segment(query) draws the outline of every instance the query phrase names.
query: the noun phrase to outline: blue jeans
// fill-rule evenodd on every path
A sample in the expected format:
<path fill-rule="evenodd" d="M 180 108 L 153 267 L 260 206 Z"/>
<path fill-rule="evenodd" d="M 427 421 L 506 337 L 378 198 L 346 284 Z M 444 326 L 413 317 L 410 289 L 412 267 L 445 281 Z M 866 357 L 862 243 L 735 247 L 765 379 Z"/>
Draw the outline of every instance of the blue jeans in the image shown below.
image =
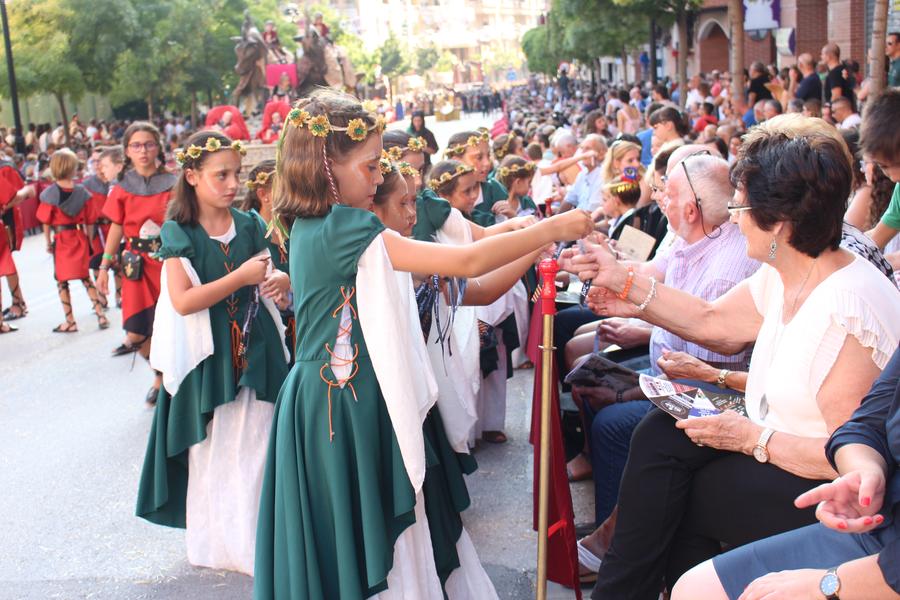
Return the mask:
<path fill-rule="evenodd" d="M 653 405 L 647 400 L 637 400 L 609 405 L 593 414 L 589 437 L 595 490 L 595 519 L 598 526 L 610 516 L 618 500 L 620 483 L 627 459 L 633 431 Z M 590 411 L 590 406 L 586 404 L 586 410 Z"/>

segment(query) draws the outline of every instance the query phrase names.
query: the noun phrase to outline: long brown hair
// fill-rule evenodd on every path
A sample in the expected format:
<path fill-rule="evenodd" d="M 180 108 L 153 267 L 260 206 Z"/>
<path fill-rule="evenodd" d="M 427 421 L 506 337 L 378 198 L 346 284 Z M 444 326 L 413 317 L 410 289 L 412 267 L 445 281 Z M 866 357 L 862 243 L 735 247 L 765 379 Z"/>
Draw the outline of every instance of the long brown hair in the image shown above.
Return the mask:
<path fill-rule="evenodd" d="M 124 155 L 124 165 L 118 176 L 121 181 L 127 171 L 132 168 L 131 160 L 128 156 L 127 151 L 128 146 L 133 135 L 138 132 L 146 132 L 153 135 L 157 144 L 158 149 L 157 162 L 157 173 L 163 173 L 166 171 L 165 166 L 165 150 L 162 141 L 162 137 L 158 128 L 150 122 L 144 121 L 136 121 L 129 126 L 124 132 L 122 144 Z"/>
<path fill-rule="evenodd" d="M 188 156 L 173 188 L 171 198 L 167 206 L 166 219 L 175 221 L 182 224 L 196 224 L 199 216 L 199 207 L 195 187 L 186 181 L 185 173 L 186 169 L 197 170 L 201 169 L 207 157 L 212 153 L 204 149 L 196 157 Z M 207 130 L 194 133 L 185 143 L 185 149 L 194 146 L 205 148 L 208 140 L 212 138 L 219 140 L 221 150 L 234 151 L 229 148 L 232 142 L 228 136 L 216 131 Z"/>
<path fill-rule="evenodd" d="M 284 127 L 274 185 L 273 202 L 273 214 L 280 217 L 314 218 L 326 215 L 340 193 L 339 186 L 332 176 L 329 161 L 342 161 L 359 143 L 344 133 L 332 131 L 322 137 L 315 136 L 307 127 L 294 126 L 288 120 Z M 347 94 L 323 88 L 314 92 L 310 97 L 299 100 L 293 107 L 307 111 L 311 117 L 326 115 L 331 125 L 345 128 L 352 119 L 361 119 L 370 130 L 367 135 L 380 135 L 375 126 L 376 116 L 364 109 L 357 99 Z"/>

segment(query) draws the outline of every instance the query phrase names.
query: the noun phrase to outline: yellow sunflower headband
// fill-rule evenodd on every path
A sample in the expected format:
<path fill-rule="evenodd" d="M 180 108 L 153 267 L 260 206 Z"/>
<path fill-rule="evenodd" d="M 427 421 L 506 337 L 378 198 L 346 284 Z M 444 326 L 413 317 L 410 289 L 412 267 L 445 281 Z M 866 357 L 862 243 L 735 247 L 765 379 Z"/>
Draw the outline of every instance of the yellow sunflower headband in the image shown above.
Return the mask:
<path fill-rule="evenodd" d="M 257 173 L 254 179 L 247 182 L 248 189 L 253 190 L 263 187 L 267 185 L 274 174 L 274 170 L 270 171 L 261 171 Z"/>
<path fill-rule="evenodd" d="M 495 157 L 499 160 L 505 157 L 508 153 L 510 144 L 514 137 L 512 134 L 508 134 L 506 141 L 497 149 L 495 151 Z"/>
<path fill-rule="evenodd" d="M 458 176 L 473 172 L 473 168 L 467 165 L 460 164 L 451 172 L 446 172 L 436 179 L 432 179 L 428 182 L 428 186 L 434 191 L 437 191 L 440 187 L 449 182 Z"/>
<path fill-rule="evenodd" d="M 490 141 L 490 135 L 488 131 L 483 131 L 477 135 L 469 136 L 465 143 L 448 147 L 445 152 L 445 156 L 452 156 L 464 154 L 468 147 L 475 147 L 482 143 Z"/>
<path fill-rule="evenodd" d="M 215 137 L 209 137 L 203 147 L 192 144 L 185 150 L 176 152 L 176 159 L 181 167 L 185 167 L 187 163 L 197 159 L 201 156 L 204 151 L 210 153 L 215 152 L 223 148 L 221 141 Z M 235 140 L 229 146 L 225 146 L 226 149 L 235 150 L 242 156 L 246 156 L 246 149 L 241 141 Z"/>
<path fill-rule="evenodd" d="M 406 152 L 423 152 L 426 144 L 423 138 L 419 137 L 411 137 L 408 141 L 406 147 L 396 146 L 392 147 L 385 150 L 388 154 L 391 160 L 396 162 L 401 160 L 403 156 Z"/>
<path fill-rule="evenodd" d="M 516 164 L 510 167 L 500 167 L 497 172 L 500 178 L 505 178 L 511 175 L 515 175 L 518 173 L 525 173 L 530 174 L 534 172 L 535 166 L 531 161 L 524 164 Z"/>
<path fill-rule="evenodd" d="M 406 176 L 410 176 L 414 177 L 420 175 L 419 171 L 409 163 L 404 161 L 396 164 L 397 167 L 401 175 Z"/>
<path fill-rule="evenodd" d="M 377 116 L 373 125 L 369 126 L 363 118 L 350 119 L 346 127 L 332 125 L 329 121 L 328 116 L 324 114 L 313 116 L 307 111 L 299 108 L 294 108 L 288 113 L 287 122 L 292 125 L 299 128 L 306 127 L 314 136 L 324 138 L 331 132 L 344 132 L 352 141 L 363 142 L 371 131 L 383 132 L 385 124 L 383 117 Z"/>
<path fill-rule="evenodd" d="M 388 152 L 383 150 L 380 158 L 378 164 L 382 175 L 387 175 L 394 170 L 394 165 Z"/>

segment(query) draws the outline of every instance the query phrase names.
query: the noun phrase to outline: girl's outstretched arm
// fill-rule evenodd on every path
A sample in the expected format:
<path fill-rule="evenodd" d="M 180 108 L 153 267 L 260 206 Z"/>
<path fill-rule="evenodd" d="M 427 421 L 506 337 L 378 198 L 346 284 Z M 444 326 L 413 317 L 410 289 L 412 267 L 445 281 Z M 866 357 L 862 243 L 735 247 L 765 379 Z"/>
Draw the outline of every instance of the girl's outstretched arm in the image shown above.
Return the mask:
<path fill-rule="evenodd" d="M 581 211 L 570 211 L 542 221 L 526 229 L 490 236 L 464 246 L 453 246 L 414 241 L 394 234 L 382 234 L 389 257 L 396 270 L 417 273 L 435 273 L 440 275 L 458 277 L 477 277 L 499 268 L 548 245 L 555 241 L 566 241 L 580 239 L 593 231 L 593 224 L 588 213 Z"/>
<path fill-rule="evenodd" d="M 476 306 L 488 305 L 494 302 L 514 286 L 517 282 L 537 260 L 543 254 L 543 249 L 539 249 L 507 265 L 475 279 L 469 280 L 463 301 L 463 305 Z"/>

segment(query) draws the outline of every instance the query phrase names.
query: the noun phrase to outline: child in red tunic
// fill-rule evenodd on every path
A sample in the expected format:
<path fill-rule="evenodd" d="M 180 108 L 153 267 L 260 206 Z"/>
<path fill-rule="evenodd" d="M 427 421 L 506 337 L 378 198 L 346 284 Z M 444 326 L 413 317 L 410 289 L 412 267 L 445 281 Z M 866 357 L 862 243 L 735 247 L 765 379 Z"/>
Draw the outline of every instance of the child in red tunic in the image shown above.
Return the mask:
<path fill-rule="evenodd" d="M 73 182 L 79 163 L 77 156 L 70 149 L 57 150 L 51 157 L 50 167 L 55 183 L 41 193 L 37 216 L 43 227 L 48 252 L 54 254 L 54 273 L 66 321 L 52 330 L 59 333 L 74 333 L 78 330 L 72 309 L 68 280 L 79 280 L 84 284 L 92 303 L 101 329 L 107 328 L 109 323 L 103 312 L 95 287 L 89 276 L 89 242 L 86 234 L 87 206 L 91 194 L 82 186 Z"/>
<path fill-rule="evenodd" d="M 17 192 L 23 187 L 24 183 L 21 176 L 13 163 L 7 160 L 0 160 L 0 277 L 6 277 L 12 297 L 12 305 L 0 314 L 0 335 L 17 329 L 7 324 L 3 323 L 3 319 L 14 320 L 25 316 L 27 309 L 19 284 L 18 275 L 12 252 L 20 249 L 24 233 L 21 212 L 18 207 Z M 2 308 L 2 297 L 0 297 L 0 308 Z"/>
<path fill-rule="evenodd" d="M 144 358 L 149 358 L 150 346 L 155 309 L 159 296 L 162 264 L 155 255 L 160 247 L 160 234 L 172 188 L 176 180 L 175 176 L 165 171 L 165 155 L 159 130 L 148 122 L 135 122 L 126 129 L 123 139 L 125 162 L 121 177 L 111 190 L 104 206 L 103 214 L 111 221 L 96 286 L 102 293 L 108 294 L 108 272 L 118 253 L 120 242 L 125 239 L 125 250 L 122 254 L 122 267 L 124 276 L 122 292 L 122 318 L 130 346 L 137 349 Z M 146 397 L 147 403 L 154 404 L 161 382 L 159 373 Z M 113 354 L 121 354 L 120 349 L 116 349 Z"/>
<path fill-rule="evenodd" d="M 91 198 L 88 204 L 88 215 L 89 235 L 91 242 L 91 255 L 90 266 L 95 280 L 99 274 L 99 267 L 102 261 L 102 256 L 109 233 L 111 222 L 102 212 L 112 183 L 116 181 L 123 168 L 124 156 L 120 147 L 116 146 L 103 150 L 99 155 L 97 162 L 97 173 L 85 179 L 82 184 L 91 194 Z M 115 274 L 117 307 L 121 307 L 121 292 L 122 286 L 121 273 L 116 259 L 110 267 Z M 105 309 L 108 305 L 106 295 L 101 293 L 100 300 Z"/>

